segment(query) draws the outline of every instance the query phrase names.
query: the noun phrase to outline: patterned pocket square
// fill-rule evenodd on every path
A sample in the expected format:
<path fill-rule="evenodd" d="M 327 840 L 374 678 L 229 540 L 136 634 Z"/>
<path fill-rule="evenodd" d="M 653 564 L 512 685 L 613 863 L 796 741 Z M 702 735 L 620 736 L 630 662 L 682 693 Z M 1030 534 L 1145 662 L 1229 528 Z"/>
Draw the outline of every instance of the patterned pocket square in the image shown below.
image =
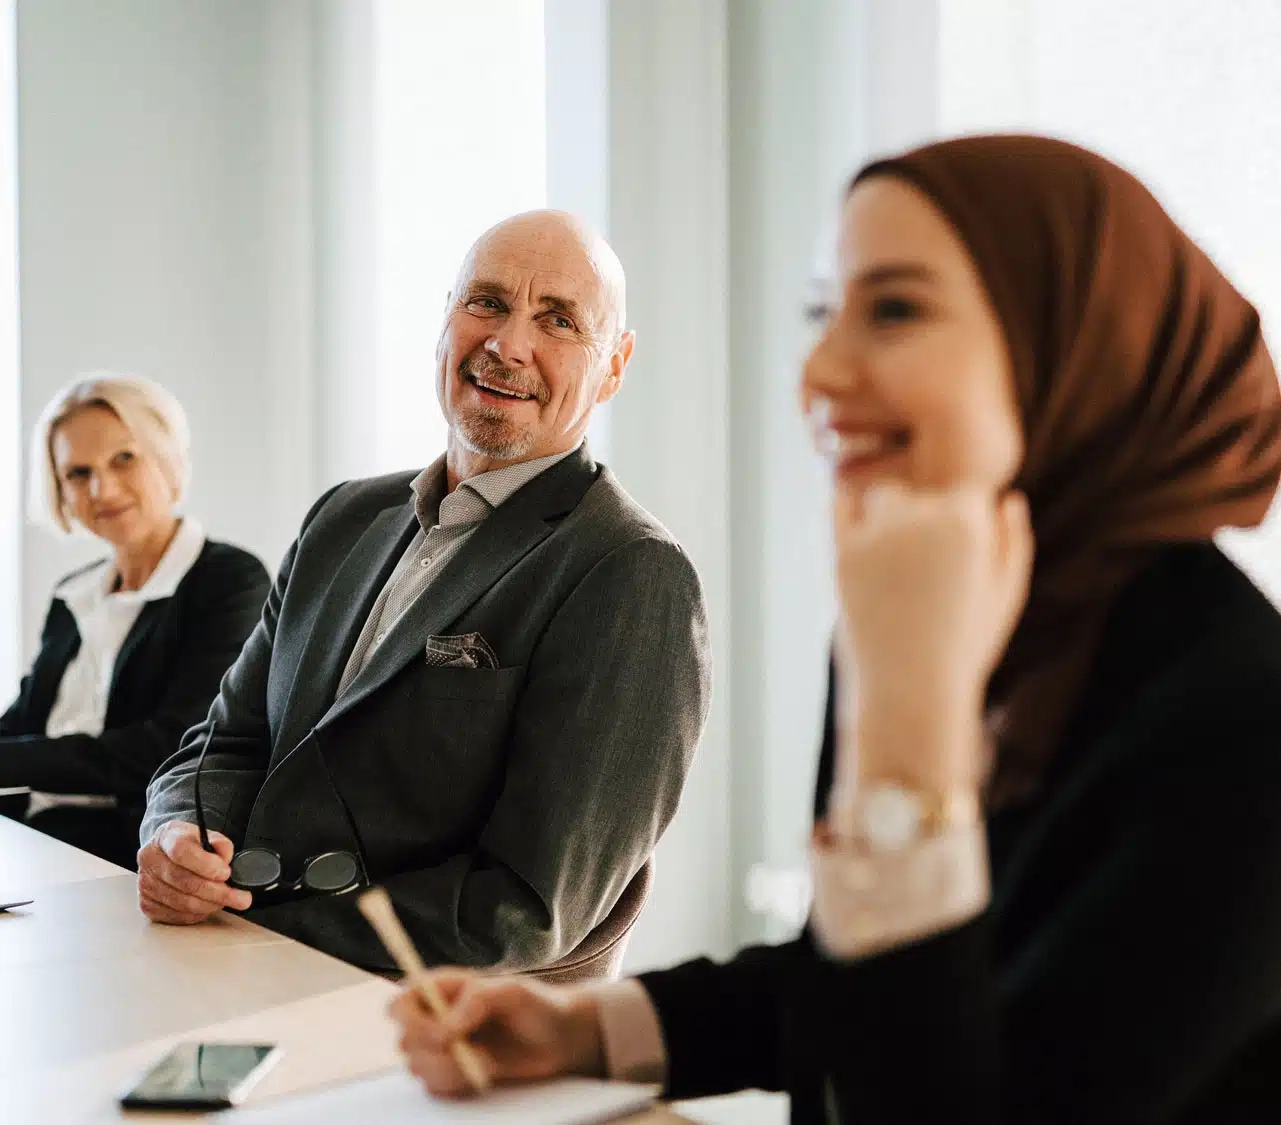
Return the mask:
<path fill-rule="evenodd" d="M 430 667 L 448 667 L 497 670 L 500 664 L 492 648 L 478 632 L 456 636 L 433 636 L 428 638 L 425 648 L 426 661 Z"/>

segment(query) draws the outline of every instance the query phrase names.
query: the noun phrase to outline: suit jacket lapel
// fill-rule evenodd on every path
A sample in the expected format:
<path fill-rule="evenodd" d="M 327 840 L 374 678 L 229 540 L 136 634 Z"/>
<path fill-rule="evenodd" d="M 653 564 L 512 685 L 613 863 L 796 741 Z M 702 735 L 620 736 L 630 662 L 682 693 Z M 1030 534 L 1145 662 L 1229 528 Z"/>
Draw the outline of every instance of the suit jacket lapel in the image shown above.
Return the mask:
<path fill-rule="evenodd" d="M 281 723 L 276 747 L 289 753 L 331 704 L 346 662 L 377 597 L 419 527 L 410 496 L 404 502 L 382 510 L 367 527 L 338 568 L 324 594 L 315 621 L 296 666 L 297 673 Z"/>
<path fill-rule="evenodd" d="M 58 610 L 57 628 L 47 635 L 47 643 L 43 643 L 34 665 L 29 711 L 33 721 L 32 728 L 43 732 L 58 695 L 59 689 L 67 669 L 77 654 L 82 643 L 74 615 L 64 601 L 55 595 L 54 604 Z"/>
<path fill-rule="evenodd" d="M 578 451 L 545 471 L 513 495 L 483 522 L 422 596 L 407 609 L 341 698 L 334 701 L 320 722 L 329 723 L 377 690 L 414 658 L 423 658 L 426 639 L 448 627 L 552 531 L 557 520 L 574 509 L 595 478 L 597 468 L 583 446 Z"/>
<path fill-rule="evenodd" d="M 127 634 L 114 663 L 108 698 L 110 702 L 118 699 L 118 689 L 129 663 L 138 652 L 140 648 L 156 629 L 162 617 L 172 605 L 172 597 L 145 602 Z M 109 717 L 107 725 L 111 725 Z"/>

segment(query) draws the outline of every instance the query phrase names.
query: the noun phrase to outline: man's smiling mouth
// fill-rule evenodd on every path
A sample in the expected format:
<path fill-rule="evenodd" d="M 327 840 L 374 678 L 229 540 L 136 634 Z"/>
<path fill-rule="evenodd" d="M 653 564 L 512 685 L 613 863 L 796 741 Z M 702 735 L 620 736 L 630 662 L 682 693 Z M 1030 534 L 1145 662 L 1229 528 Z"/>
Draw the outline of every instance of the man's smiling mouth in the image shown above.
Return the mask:
<path fill-rule="evenodd" d="M 481 376 L 468 371 L 463 371 L 463 377 L 468 381 L 486 393 L 514 401 L 531 401 L 536 399 L 536 395 L 501 386 Z"/>
<path fill-rule="evenodd" d="M 510 402 L 531 402 L 539 400 L 536 392 L 522 391 L 517 387 L 511 387 L 488 374 L 483 374 L 471 361 L 464 361 L 459 367 L 459 373 L 464 381 L 469 383 L 484 395 L 491 395 L 495 398 L 505 398 Z"/>

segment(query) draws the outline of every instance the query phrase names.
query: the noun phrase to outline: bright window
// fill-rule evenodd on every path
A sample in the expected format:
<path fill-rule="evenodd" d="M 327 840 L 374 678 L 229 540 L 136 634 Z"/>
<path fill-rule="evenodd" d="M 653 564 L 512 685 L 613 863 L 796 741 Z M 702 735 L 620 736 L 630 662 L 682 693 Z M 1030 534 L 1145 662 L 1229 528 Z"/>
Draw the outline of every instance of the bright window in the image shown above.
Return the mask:
<path fill-rule="evenodd" d="M 1281 6 L 1270 0 L 1209 4 L 1201 0 L 1163 0 L 1148 4 L 1095 0 L 975 0 L 942 8 L 943 85 L 942 120 L 944 133 L 1020 128 L 1064 137 L 1108 155 L 1139 176 L 1257 307 L 1274 357 L 1281 353 L 1281 235 L 1277 189 L 1281 173 Z M 1266 525 L 1258 531 L 1224 533 L 1223 542 L 1269 594 L 1281 604 L 1281 504 L 1276 504 Z"/>
<path fill-rule="evenodd" d="M 546 151 L 543 0 L 493 0 L 485 4 L 437 0 L 375 0 L 374 152 L 376 378 L 374 382 L 376 447 L 371 472 L 383 472 L 423 463 L 444 449 L 446 429 L 437 404 L 435 349 L 446 298 L 465 250 L 482 231 L 508 215 L 546 205 Z"/>
<path fill-rule="evenodd" d="M 1267 0 L 1208 6 L 1197 0 L 1167 0 L 1154 20 L 1152 6 L 1116 4 L 1109 0 L 1039 0 L 1031 26 L 1033 124 L 1098 148 L 1137 173 L 1259 309 L 1274 358 L 1281 352 L 1281 223 L 1278 219 L 1277 186 L 1281 179 L 1281 8 Z M 1279 603 L 1281 599 L 1281 506 L 1276 506 L 1263 530 L 1223 536 L 1238 559 Z"/>

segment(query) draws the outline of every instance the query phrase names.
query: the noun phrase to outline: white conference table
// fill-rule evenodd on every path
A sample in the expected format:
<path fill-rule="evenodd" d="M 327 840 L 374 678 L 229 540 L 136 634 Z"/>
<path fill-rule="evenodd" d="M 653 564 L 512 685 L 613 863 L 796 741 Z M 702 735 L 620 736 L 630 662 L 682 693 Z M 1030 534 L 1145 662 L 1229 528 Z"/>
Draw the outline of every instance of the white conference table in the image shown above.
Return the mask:
<path fill-rule="evenodd" d="M 284 1049 L 281 1061 L 252 1092 L 247 1104 L 394 1069 L 399 1065 L 393 1028 L 384 1011 L 397 990 L 393 984 L 237 917 L 223 914 L 195 928 L 150 925 L 137 910 L 134 875 L 0 816 L 0 896 L 31 897 L 34 905 L 0 913 L 0 1119 L 7 1123 L 145 1121 L 191 1121 L 191 1115 L 126 1114 L 116 1106 L 117 1093 L 173 1044 L 182 1040 L 253 1040 L 279 1043 Z M 627 1125 L 687 1125 L 691 1121 L 779 1121 L 781 1107 L 749 1099 L 741 1104 L 696 1103 L 686 1117 L 665 1106 L 626 1119 Z"/>

